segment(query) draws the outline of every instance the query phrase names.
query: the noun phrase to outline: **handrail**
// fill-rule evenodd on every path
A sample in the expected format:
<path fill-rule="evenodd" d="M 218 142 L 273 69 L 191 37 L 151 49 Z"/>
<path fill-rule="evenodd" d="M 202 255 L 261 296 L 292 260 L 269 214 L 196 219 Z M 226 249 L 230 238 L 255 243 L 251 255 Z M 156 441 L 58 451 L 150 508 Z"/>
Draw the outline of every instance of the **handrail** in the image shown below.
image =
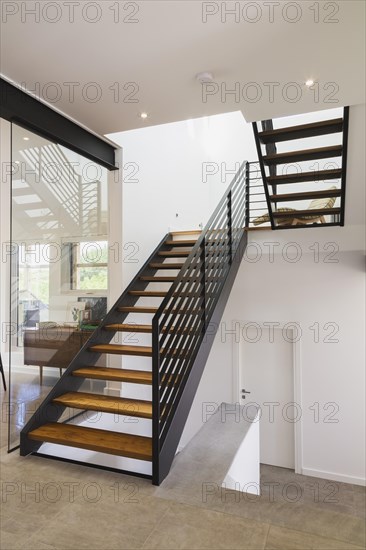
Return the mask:
<path fill-rule="evenodd" d="M 246 209 L 245 204 L 247 193 L 245 182 L 248 174 L 246 161 L 241 166 L 206 225 L 186 260 L 181 267 L 178 275 L 154 316 L 152 322 L 153 382 L 153 478 L 159 479 L 159 455 L 167 435 L 195 360 L 226 281 L 245 230 Z"/>

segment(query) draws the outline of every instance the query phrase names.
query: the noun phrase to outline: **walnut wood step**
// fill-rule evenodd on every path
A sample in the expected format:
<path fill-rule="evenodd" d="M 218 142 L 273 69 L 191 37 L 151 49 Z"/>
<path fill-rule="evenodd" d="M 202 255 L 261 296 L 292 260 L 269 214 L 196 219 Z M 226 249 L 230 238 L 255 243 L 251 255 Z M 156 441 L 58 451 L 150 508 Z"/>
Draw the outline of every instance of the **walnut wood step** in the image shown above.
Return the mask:
<path fill-rule="evenodd" d="M 164 243 L 167 244 L 165 245 L 172 246 L 193 247 L 196 243 L 198 241 L 194 240 L 168 240 Z"/>
<path fill-rule="evenodd" d="M 158 307 L 152 307 L 146 306 L 148 307 L 140 306 L 121 306 L 117 308 L 118 311 L 126 313 L 143 313 L 154 314 L 158 311 Z M 185 308 L 178 311 L 178 310 L 174 309 L 171 311 L 166 310 L 164 313 L 169 313 L 182 314 L 186 313 L 188 308 Z"/>
<path fill-rule="evenodd" d="M 184 264 L 182 263 L 152 263 L 148 265 L 153 269 L 159 270 L 170 269 L 181 269 Z"/>
<path fill-rule="evenodd" d="M 170 232 L 171 237 L 172 236 L 187 235 L 200 235 L 202 231 L 200 230 L 190 230 L 188 231 L 176 231 Z"/>
<path fill-rule="evenodd" d="M 256 226 L 251 227 L 247 227 L 243 230 L 248 231 L 259 231 L 268 230 L 272 230 L 272 227 L 270 225 L 266 226 L 261 225 L 261 226 L 256 227 Z"/>
<path fill-rule="evenodd" d="M 146 306 L 147 307 L 141 306 L 121 306 L 116 309 L 120 312 L 129 313 L 143 313 L 154 314 L 158 311 L 158 307 L 154 307 Z"/>
<path fill-rule="evenodd" d="M 134 296 L 145 297 L 165 297 L 167 293 L 167 291 L 149 291 L 135 290 L 131 290 L 133 291 L 129 291 L 129 294 Z"/>
<path fill-rule="evenodd" d="M 79 448 L 142 460 L 151 461 L 152 457 L 152 442 L 151 438 L 80 426 L 68 424 L 48 423 L 32 431 L 28 435 L 29 439 L 39 441 L 69 446 Z"/>
<path fill-rule="evenodd" d="M 151 333 L 152 331 L 152 325 L 132 324 L 127 323 L 125 324 L 111 324 L 104 326 L 104 330 L 115 332 L 123 332 L 144 333 Z"/>
<path fill-rule="evenodd" d="M 276 220 L 276 218 L 300 218 L 304 216 L 318 217 L 328 215 L 336 215 L 340 214 L 341 210 L 340 208 L 329 208 L 327 209 L 313 209 L 299 210 L 280 212 L 273 212 L 273 216 Z"/>
<path fill-rule="evenodd" d="M 141 276 L 140 279 L 144 281 L 151 282 L 164 282 L 168 283 L 173 282 L 176 280 L 176 276 Z"/>
<path fill-rule="evenodd" d="M 333 169 L 329 170 L 315 171 L 295 173 L 291 174 L 279 175 L 267 177 L 267 183 L 271 185 L 298 183 L 312 181 L 316 182 L 325 180 L 336 179 L 340 179 L 342 175 L 342 169 Z"/>
<path fill-rule="evenodd" d="M 152 348 L 145 346 L 130 346 L 110 344 L 100 344 L 89 347 L 89 351 L 99 353 L 113 354 L 124 355 L 137 356 L 148 357 L 152 357 Z M 178 353 L 182 353 L 178 349 L 166 348 L 161 348 L 160 350 L 161 354 L 165 354 L 174 355 Z"/>
<path fill-rule="evenodd" d="M 338 157 L 342 155 L 342 146 L 340 145 L 333 146 L 289 152 L 274 154 L 263 156 L 263 162 L 267 165 L 273 165 L 284 164 L 294 162 L 299 162 L 318 159 Z"/>
<path fill-rule="evenodd" d="M 164 257 L 188 257 L 190 253 L 190 251 L 186 251 L 178 250 L 176 251 L 164 251 L 158 252 L 158 255 Z"/>
<path fill-rule="evenodd" d="M 127 324 L 111 324 L 105 326 L 104 329 L 109 331 L 116 332 L 122 332 L 143 333 L 152 333 L 152 325 Z M 188 327 L 184 327 L 177 329 L 173 325 L 169 330 L 170 333 L 179 332 L 184 332 L 192 330 Z M 167 332 L 167 327 L 162 327 L 160 332 Z"/>
<path fill-rule="evenodd" d="M 304 138 L 313 137 L 322 135 L 342 132 L 343 128 L 343 118 L 337 118 L 318 122 L 295 126 L 275 129 L 261 132 L 259 133 L 259 137 L 262 143 L 265 144 Z"/>
<path fill-rule="evenodd" d="M 97 353 L 102 353 L 123 355 L 140 356 L 147 357 L 151 357 L 152 353 L 152 348 L 144 346 L 131 346 L 112 344 L 97 344 L 89 347 L 89 351 Z"/>
<path fill-rule="evenodd" d="M 323 198 L 337 197 L 341 196 L 341 189 L 334 189 L 330 190 L 313 191 L 309 192 L 294 193 L 282 194 L 278 195 L 278 194 L 270 196 L 270 200 L 275 202 L 294 201 Z"/>
<path fill-rule="evenodd" d="M 148 419 L 152 418 L 152 403 L 148 401 L 124 398 L 80 392 L 68 392 L 54 399 L 53 403 L 64 406 L 79 409 L 88 410 L 139 417 Z"/>
<path fill-rule="evenodd" d="M 121 369 L 101 367 L 90 367 L 84 367 L 72 372 L 72 375 L 88 379 L 96 379 L 141 384 L 152 385 L 152 371 L 142 371 L 125 369 Z M 173 381 L 179 379 L 177 375 L 174 377 L 169 375 L 169 379 Z M 162 379 L 166 378 L 165 374 Z"/>
<path fill-rule="evenodd" d="M 73 377 L 74 376 L 90 379 L 94 379 L 115 381 L 151 385 L 152 383 L 152 373 L 148 371 L 141 371 L 135 370 L 100 367 L 83 367 L 72 372 Z"/>

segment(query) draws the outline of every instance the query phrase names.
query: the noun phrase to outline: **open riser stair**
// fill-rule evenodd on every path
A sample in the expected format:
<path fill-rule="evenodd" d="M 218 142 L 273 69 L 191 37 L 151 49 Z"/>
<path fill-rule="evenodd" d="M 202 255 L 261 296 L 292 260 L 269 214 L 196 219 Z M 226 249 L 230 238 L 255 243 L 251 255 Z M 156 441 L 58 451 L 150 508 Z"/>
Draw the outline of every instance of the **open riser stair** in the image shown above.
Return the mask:
<path fill-rule="evenodd" d="M 244 162 L 204 230 L 170 233 L 165 236 L 66 370 L 21 433 L 21 455 L 38 454 L 55 458 L 63 456 L 61 448 L 76 448 L 81 452 L 122 457 L 130 467 L 119 468 L 122 472 L 134 474 L 144 472 L 146 477 L 151 477 L 154 484 L 159 484 L 168 474 L 214 338 L 208 324 L 220 320 L 246 246 L 245 214 L 247 163 Z M 105 355 L 108 359 L 122 357 L 122 369 L 115 366 L 97 366 L 98 359 Z M 122 383 L 119 395 L 104 394 L 106 382 Z M 85 423 L 84 418 L 102 414 L 107 421 Z M 151 465 L 147 468 L 133 468 L 133 461 Z M 136 388 L 146 392 L 147 398 L 136 397 Z M 141 434 L 142 427 L 147 427 L 148 434 Z M 52 451 L 44 452 L 51 445 L 56 446 Z M 136 362 L 136 368 L 131 367 L 131 360 Z"/>
<path fill-rule="evenodd" d="M 334 118 L 298 125 L 289 126 L 285 119 L 267 120 L 260 123 L 253 123 L 253 127 L 268 210 L 263 216 L 258 216 L 253 223 L 258 226 L 270 222 L 272 229 L 277 229 L 332 226 L 337 225 L 344 226 L 348 136 L 349 107 L 345 107 L 341 116 Z"/>

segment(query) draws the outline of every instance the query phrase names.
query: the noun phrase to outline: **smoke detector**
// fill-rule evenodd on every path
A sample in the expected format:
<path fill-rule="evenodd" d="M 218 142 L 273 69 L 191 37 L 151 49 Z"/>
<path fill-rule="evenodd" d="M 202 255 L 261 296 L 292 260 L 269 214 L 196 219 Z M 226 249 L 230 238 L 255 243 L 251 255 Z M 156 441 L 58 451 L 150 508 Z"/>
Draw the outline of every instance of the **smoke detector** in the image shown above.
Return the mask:
<path fill-rule="evenodd" d="M 212 82 L 214 78 L 213 74 L 209 72 L 201 72 L 196 75 L 196 80 L 201 83 L 210 82 Z"/>

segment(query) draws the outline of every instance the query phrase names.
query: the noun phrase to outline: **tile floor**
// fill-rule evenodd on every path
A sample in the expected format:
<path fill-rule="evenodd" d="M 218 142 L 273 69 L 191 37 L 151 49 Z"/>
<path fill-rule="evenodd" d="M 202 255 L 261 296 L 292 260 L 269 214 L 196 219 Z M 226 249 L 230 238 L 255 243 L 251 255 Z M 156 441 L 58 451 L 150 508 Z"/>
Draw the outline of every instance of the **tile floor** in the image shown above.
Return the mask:
<path fill-rule="evenodd" d="M 15 453 L 7 454 L 3 449 L 1 471 L 2 497 L 1 548 L 5 550 L 18 549 L 62 549 L 75 550 L 85 548 L 105 550 L 114 549 L 270 549 L 287 550 L 304 549 L 347 550 L 365 548 L 365 488 L 297 475 L 291 471 L 262 465 L 261 470 L 262 496 L 244 494 L 201 483 L 198 491 L 199 465 L 192 462 L 190 471 L 174 467 L 171 474 L 160 487 L 153 487 L 149 481 L 91 468 L 35 457 L 22 458 Z M 179 476 L 191 476 L 191 491 L 179 490 Z"/>
<path fill-rule="evenodd" d="M 1 550 L 23 549 L 34 550 L 77 550 L 85 548 L 102 550 L 125 549 L 187 549 L 318 550 L 355 550 L 365 548 L 365 488 L 296 474 L 291 470 L 261 465 L 261 497 L 224 489 L 211 481 L 217 469 L 214 456 L 209 459 L 203 469 L 201 452 L 194 448 L 179 454 L 168 477 L 159 488 L 152 486 L 150 481 L 78 465 L 31 456 L 24 459 L 15 452 L 8 455 L 4 446 L 0 452 L 2 497 Z"/>

